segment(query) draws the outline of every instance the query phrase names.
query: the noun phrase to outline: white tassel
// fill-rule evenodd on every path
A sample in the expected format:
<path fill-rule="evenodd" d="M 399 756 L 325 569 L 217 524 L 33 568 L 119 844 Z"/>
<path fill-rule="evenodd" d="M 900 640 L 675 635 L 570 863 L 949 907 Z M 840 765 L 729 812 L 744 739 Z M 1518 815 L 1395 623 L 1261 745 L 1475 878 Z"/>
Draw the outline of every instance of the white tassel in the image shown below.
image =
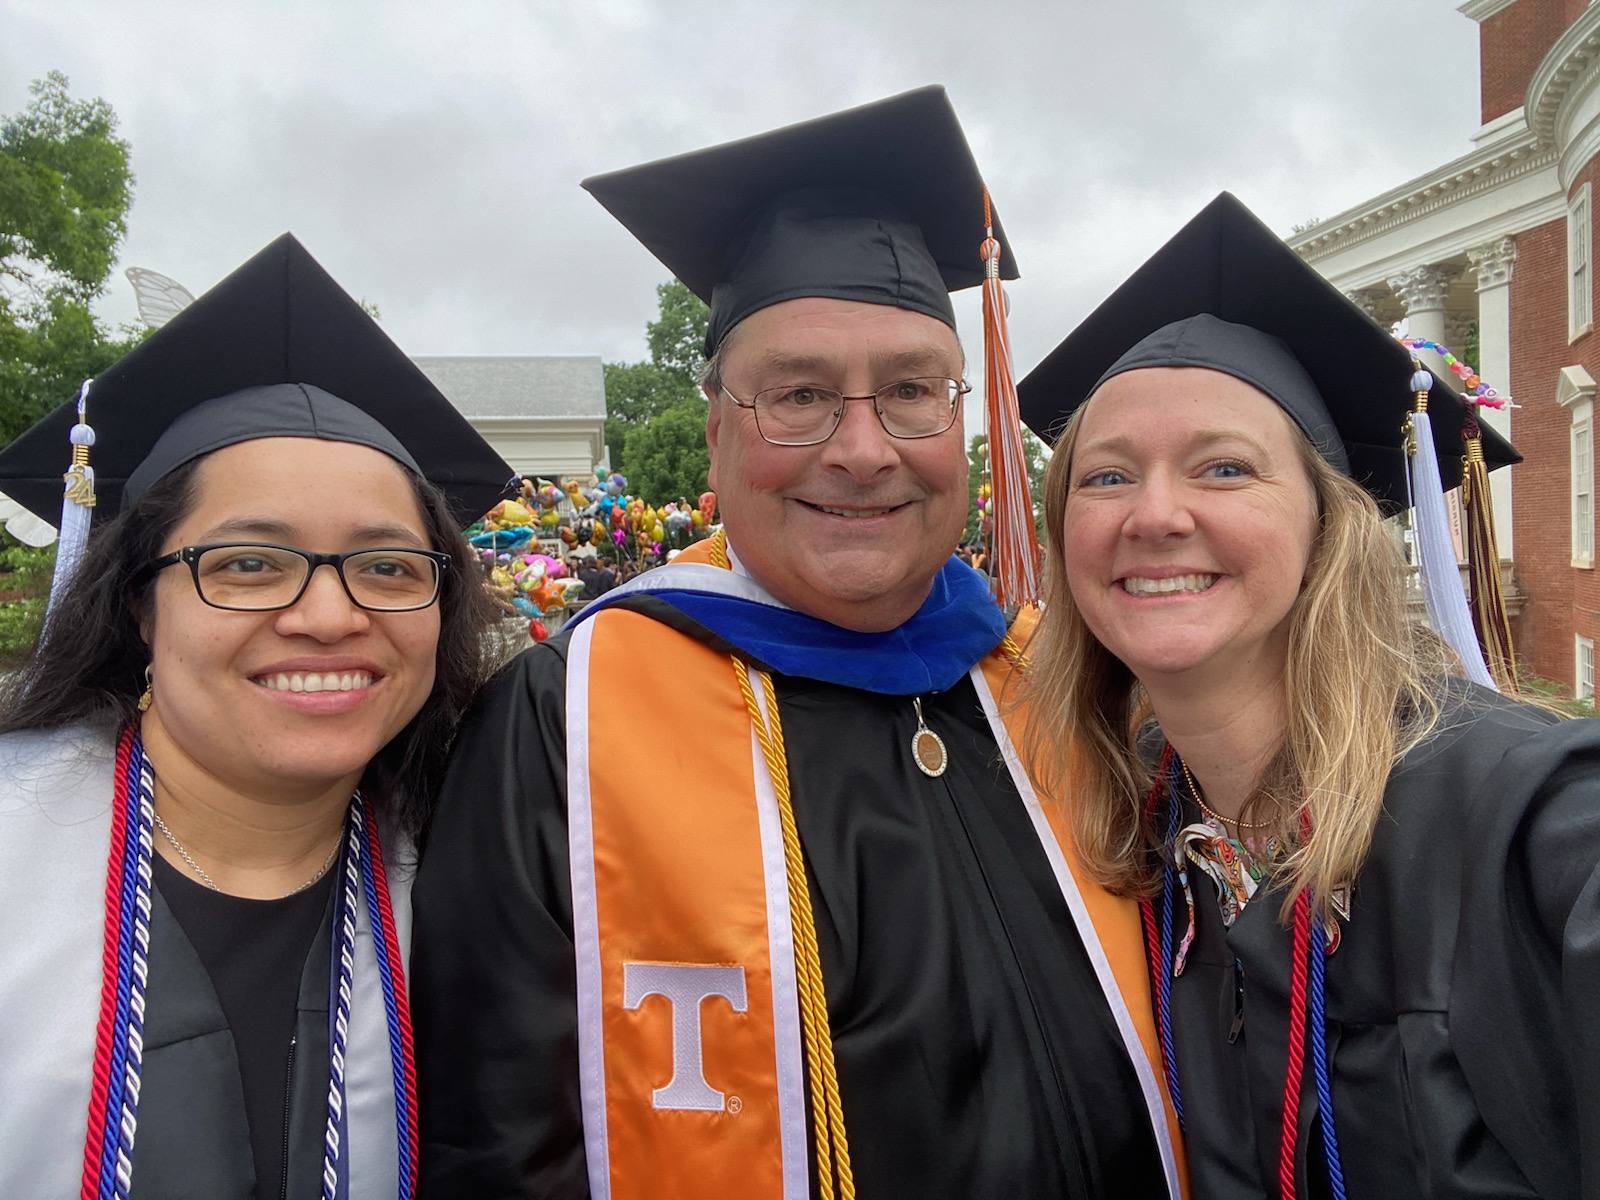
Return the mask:
<path fill-rule="evenodd" d="M 1412 436 L 1410 482 L 1413 505 L 1413 528 L 1421 585 L 1431 626 L 1457 652 L 1469 680 L 1498 691 L 1482 655 L 1461 581 L 1448 519 L 1428 413 L 1414 411 L 1410 416 Z M 1431 387 L 1432 377 L 1421 371 L 1413 381 L 1413 389 L 1425 392 Z M 1421 376 L 1428 376 L 1419 388 Z"/>
<path fill-rule="evenodd" d="M 64 497 L 55 565 L 46 615 L 55 609 L 60 597 L 67 589 L 81 562 L 88 537 L 95 500 L 93 467 L 89 463 L 89 449 L 95 442 L 94 430 L 86 423 L 86 405 L 92 380 L 86 380 L 81 387 L 78 399 L 78 421 L 71 430 L 72 464 L 64 477 Z"/>

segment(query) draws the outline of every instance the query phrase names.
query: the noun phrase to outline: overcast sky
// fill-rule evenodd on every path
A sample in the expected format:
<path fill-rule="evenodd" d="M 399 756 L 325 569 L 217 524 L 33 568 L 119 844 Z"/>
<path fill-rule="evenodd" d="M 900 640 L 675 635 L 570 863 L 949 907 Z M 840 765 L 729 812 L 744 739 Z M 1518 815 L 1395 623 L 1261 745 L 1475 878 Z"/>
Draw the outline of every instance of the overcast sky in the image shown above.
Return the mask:
<path fill-rule="evenodd" d="M 402 0 L 0 0 L 0 114 L 25 106 L 29 81 L 59 68 L 79 96 L 103 96 L 118 112 L 138 179 L 122 264 L 154 268 L 199 293 L 279 233 L 291 229 L 350 292 L 380 305 L 383 327 L 411 354 L 597 354 L 609 360 L 645 357 L 643 330 L 665 271 L 577 186 L 584 176 L 766 130 L 932 82 L 947 86 L 1013 243 L 1023 276 L 1013 287 L 1012 342 L 1021 374 L 1219 189 L 1231 190 L 1281 234 L 1312 216 L 1328 216 L 1466 152 L 1478 123 L 1477 27 L 1448 0 L 822 0 L 761 5 L 748 0 L 454 0 L 450 5 Z M 112 322 L 135 318 L 132 291 L 119 272 L 99 311 Z M 970 354 L 979 348 L 975 291 L 958 308 Z"/>

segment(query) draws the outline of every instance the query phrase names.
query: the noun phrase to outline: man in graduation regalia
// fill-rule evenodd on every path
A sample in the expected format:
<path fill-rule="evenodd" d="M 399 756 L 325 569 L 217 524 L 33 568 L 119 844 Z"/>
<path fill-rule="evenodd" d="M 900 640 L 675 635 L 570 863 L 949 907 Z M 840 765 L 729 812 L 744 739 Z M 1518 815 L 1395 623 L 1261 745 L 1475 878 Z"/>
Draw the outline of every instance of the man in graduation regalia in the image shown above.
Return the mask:
<path fill-rule="evenodd" d="M 561 634 L 526 654 L 493 686 L 460 739 L 417 882 L 413 1001 L 422 1095 L 422 1196 L 442 1197 L 1021 1197 L 1176 1196 L 1181 1170 L 1157 1072 L 1136 911 L 1075 876 L 1053 801 L 1034 795 L 1013 750 L 1011 676 L 1023 658 L 981 576 L 952 557 L 967 507 L 962 398 L 969 390 L 948 291 L 980 282 L 984 187 L 943 90 L 933 87 L 756 138 L 588 180 L 586 186 L 710 306 L 707 438 L 725 532 L 614 591 Z"/>

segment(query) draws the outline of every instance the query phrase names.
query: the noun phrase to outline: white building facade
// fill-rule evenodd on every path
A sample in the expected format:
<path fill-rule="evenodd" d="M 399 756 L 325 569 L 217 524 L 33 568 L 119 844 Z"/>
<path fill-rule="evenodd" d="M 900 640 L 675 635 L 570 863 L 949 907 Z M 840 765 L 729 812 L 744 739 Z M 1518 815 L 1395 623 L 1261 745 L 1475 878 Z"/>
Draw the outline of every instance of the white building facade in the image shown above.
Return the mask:
<path fill-rule="evenodd" d="M 1479 375 L 1516 399 L 1516 410 L 1483 410 L 1483 420 L 1511 438 L 1528 461 L 1493 477 L 1496 526 L 1504 573 L 1511 575 L 1517 655 L 1526 670 L 1592 696 L 1592 636 L 1600 624 L 1600 586 L 1593 573 L 1593 424 L 1589 406 L 1600 364 L 1593 332 L 1593 210 L 1591 184 L 1600 143 L 1600 7 L 1583 0 L 1468 0 L 1458 11 L 1479 24 L 1482 120 L 1465 155 L 1306 229 L 1290 241 L 1303 257 L 1384 325 L 1405 320 L 1410 335 L 1434 340 L 1462 356 L 1475 326 Z"/>

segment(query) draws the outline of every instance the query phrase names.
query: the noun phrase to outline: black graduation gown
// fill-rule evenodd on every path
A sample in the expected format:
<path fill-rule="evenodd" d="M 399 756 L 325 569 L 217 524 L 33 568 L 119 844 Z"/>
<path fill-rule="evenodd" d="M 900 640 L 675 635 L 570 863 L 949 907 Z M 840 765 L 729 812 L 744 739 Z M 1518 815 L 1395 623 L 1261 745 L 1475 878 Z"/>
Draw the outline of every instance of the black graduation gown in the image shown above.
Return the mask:
<path fill-rule="evenodd" d="M 1165 1196 L 1161 1163 L 1139 1086 L 1066 905 L 968 680 L 922 701 L 926 720 L 950 748 L 951 768 L 938 780 L 917 772 L 909 752 L 916 721 L 910 698 L 882 696 L 793 677 L 774 678 L 789 761 L 796 819 L 805 851 L 855 1179 L 862 1200 L 898 1197 L 1018 1200 L 1023 1197 Z M 413 1000 L 422 1124 L 422 1198 L 574 1200 L 589 1195 L 580 1114 L 574 960 L 565 797 L 565 637 L 526 651 L 488 691 L 458 741 L 414 889 Z M 689 690 L 672 712 L 620 711 L 617 720 L 677 721 L 693 739 L 695 698 Z"/>
<path fill-rule="evenodd" d="M 1353 1200 L 1482 1197 L 1600 1198 L 1600 1028 L 1593 1015 L 1600 972 L 1600 721 L 1562 721 L 1465 683 L 1457 683 L 1438 733 L 1404 758 L 1390 778 L 1381 819 L 1337 951 L 1326 960 L 1327 1037 L 1333 1104 L 1346 1192 Z M 1230 929 L 1224 928 L 1210 878 L 1193 870 L 1198 932 L 1183 975 L 1172 982 L 1173 1021 L 1192 1188 L 1195 1197 L 1275 1197 L 1287 1040 L 1291 934 L 1279 922 L 1280 896 L 1260 891 Z M 1330 1195 L 1308 1052 L 1299 1114 L 1298 1195 Z M 1175 889 L 1175 929 L 1183 929 L 1182 893 Z M 1236 1041 L 1227 1040 L 1242 1003 L 1243 1023 Z"/>
<path fill-rule="evenodd" d="M 132 1169 L 131 1200 L 252 1200 L 257 1190 L 245 1101 L 233 1037 L 215 988 L 201 959 L 158 888 L 153 890 L 141 1081 Z M 312 1200 L 320 1195 L 327 1103 L 331 909 L 329 905 L 305 961 L 297 997 L 295 1070 L 285 1080 L 285 1200 Z"/>

